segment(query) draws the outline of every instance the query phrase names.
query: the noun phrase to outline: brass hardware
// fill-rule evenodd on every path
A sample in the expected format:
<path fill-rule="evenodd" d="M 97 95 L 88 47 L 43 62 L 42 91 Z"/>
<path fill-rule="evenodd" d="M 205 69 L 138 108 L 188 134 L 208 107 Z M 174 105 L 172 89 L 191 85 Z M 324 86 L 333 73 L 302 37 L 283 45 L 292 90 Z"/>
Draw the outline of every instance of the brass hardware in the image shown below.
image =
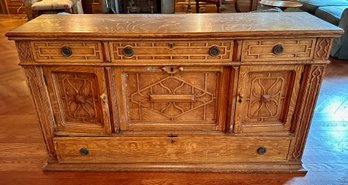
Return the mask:
<path fill-rule="evenodd" d="M 278 44 L 274 46 L 273 49 L 273 53 L 277 55 L 283 53 L 284 49 L 282 45 L 280 44 Z"/>
<path fill-rule="evenodd" d="M 209 55 L 213 57 L 218 56 L 220 53 L 220 49 L 216 46 L 212 46 L 209 50 Z"/>
<path fill-rule="evenodd" d="M 80 154 L 83 155 L 88 155 L 89 154 L 89 150 L 86 148 L 81 148 L 80 150 Z"/>
<path fill-rule="evenodd" d="M 257 149 L 257 153 L 261 155 L 265 154 L 266 152 L 266 148 L 264 147 L 260 147 Z"/>
<path fill-rule="evenodd" d="M 127 57 L 132 57 L 134 55 L 134 51 L 133 50 L 131 47 L 125 47 L 123 50 L 124 55 Z"/>
<path fill-rule="evenodd" d="M 67 46 L 65 46 L 61 48 L 62 55 L 66 57 L 68 57 L 72 55 L 72 49 L 69 47 Z"/>

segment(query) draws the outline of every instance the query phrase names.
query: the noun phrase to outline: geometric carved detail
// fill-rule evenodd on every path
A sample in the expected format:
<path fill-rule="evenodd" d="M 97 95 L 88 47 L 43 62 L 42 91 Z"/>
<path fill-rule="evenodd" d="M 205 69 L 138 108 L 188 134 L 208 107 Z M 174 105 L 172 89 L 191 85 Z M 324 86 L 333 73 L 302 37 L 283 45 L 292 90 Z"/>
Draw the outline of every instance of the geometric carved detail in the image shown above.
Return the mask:
<path fill-rule="evenodd" d="M 191 42 L 187 41 L 151 42 L 147 42 L 114 42 L 110 43 L 112 60 L 115 62 L 130 61 L 150 61 L 157 60 L 196 61 L 228 61 L 232 61 L 233 46 L 233 42 L 229 41 L 229 42 L 220 41 L 214 42 L 209 42 L 195 41 Z M 220 51 L 219 55 L 213 57 L 209 55 L 209 49 L 213 46 L 217 46 Z M 130 57 L 125 56 L 123 50 L 126 47 L 131 47 L 134 51 L 134 55 Z"/>
<path fill-rule="evenodd" d="M 284 78 L 280 77 L 272 77 L 270 72 L 267 77 L 254 78 L 251 85 L 250 92 L 251 97 L 245 100 L 249 103 L 249 107 L 248 118 L 251 119 L 256 119 L 259 121 L 263 121 L 269 118 L 277 117 L 279 114 L 282 103 L 281 103 L 285 98 L 282 92 L 284 89 Z"/>
<path fill-rule="evenodd" d="M 305 86 L 303 89 L 302 94 L 299 100 L 300 107 L 297 111 L 297 120 L 294 121 L 299 125 L 296 131 L 295 144 L 294 149 L 291 157 L 295 160 L 300 160 L 302 156 L 304 149 L 309 130 L 314 110 L 314 108 L 319 92 L 321 83 L 324 73 L 325 65 L 314 65 L 307 68 L 306 73 L 304 76 L 305 80 L 304 79 Z"/>
<path fill-rule="evenodd" d="M 30 50 L 30 42 L 28 41 L 15 41 L 16 45 L 20 62 L 24 63 L 27 62 L 32 62 L 33 60 L 32 52 Z"/>
<path fill-rule="evenodd" d="M 86 41 L 76 42 L 70 41 L 62 42 L 58 42 L 34 41 L 36 42 L 31 42 L 31 46 L 35 60 L 39 62 L 53 62 L 57 61 L 72 62 L 103 62 L 103 57 L 101 43 L 99 42 Z M 71 48 L 72 55 L 67 57 L 62 54 L 62 47 L 67 47 Z"/>
<path fill-rule="evenodd" d="M 206 72 L 196 73 L 184 72 L 186 73 L 172 74 L 169 75 L 165 73 L 157 74 L 159 73 L 146 74 L 150 76 L 144 76 L 144 73 L 127 73 L 129 83 L 134 82 L 132 86 L 128 85 L 128 93 L 127 98 L 130 104 L 129 118 L 133 121 L 161 121 L 174 123 L 176 121 L 180 121 L 180 123 L 187 121 L 200 121 L 214 123 L 216 119 L 215 114 L 216 110 L 215 106 L 217 99 L 216 95 L 217 83 L 219 77 L 219 73 L 213 72 Z M 143 79 L 155 79 L 150 82 Z"/>
<path fill-rule="evenodd" d="M 328 38 L 319 38 L 317 39 L 316 50 L 314 55 L 314 59 L 319 59 L 324 60 L 328 59 L 330 50 L 331 43 L 332 39 Z"/>
<path fill-rule="evenodd" d="M 276 39 L 268 40 L 244 40 L 242 48 L 242 61 L 257 61 L 280 60 L 307 60 L 312 59 L 313 55 L 313 51 L 315 44 L 316 39 L 288 39 L 284 40 Z M 273 49 L 278 43 L 282 45 L 284 49 L 281 54 L 274 54 Z"/>
<path fill-rule="evenodd" d="M 83 73 L 54 73 L 59 84 L 59 92 L 64 113 L 65 122 L 86 123 L 100 124 L 102 121 L 102 116 L 100 113 L 101 107 L 98 107 L 99 104 L 100 106 L 98 92 L 97 77 L 95 74 Z"/>
<path fill-rule="evenodd" d="M 284 122 L 282 112 L 285 107 L 284 105 L 286 100 L 288 89 L 287 83 L 289 82 L 291 76 L 291 72 L 276 71 L 274 72 L 253 72 L 249 73 L 250 86 L 246 95 L 245 101 L 247 102 L 245 107 L 247 112 L 245 120 L 247 124 L 249 122 L 256 123 L 261 121 L 264 122 L 273 121 L 280 122 Z"/>

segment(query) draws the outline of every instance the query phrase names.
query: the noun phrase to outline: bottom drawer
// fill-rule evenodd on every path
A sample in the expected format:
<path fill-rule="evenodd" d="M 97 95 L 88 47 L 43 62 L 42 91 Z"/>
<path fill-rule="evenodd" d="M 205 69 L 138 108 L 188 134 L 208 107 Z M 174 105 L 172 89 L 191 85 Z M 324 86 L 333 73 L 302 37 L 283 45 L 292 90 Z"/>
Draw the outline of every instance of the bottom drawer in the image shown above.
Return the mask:
<path fill-rule="evenodd" d="M 265 162 L 286 161 L 290 139 L 287 137 L 233 137 L 229 136 L 209 137 L 185 137 L 172 138 L 168 137 L 100 137 L 96 138 L 88 137 L 76 137 L 74 138 L 62 137 L 54 139 L 58 157 L 59 163 L 125 163 L 148 162 L 154 162 L 158 163 L 165 162 L 173 162 L 177 163 L 184 162 L 201 163 L 224 162 Z"/>

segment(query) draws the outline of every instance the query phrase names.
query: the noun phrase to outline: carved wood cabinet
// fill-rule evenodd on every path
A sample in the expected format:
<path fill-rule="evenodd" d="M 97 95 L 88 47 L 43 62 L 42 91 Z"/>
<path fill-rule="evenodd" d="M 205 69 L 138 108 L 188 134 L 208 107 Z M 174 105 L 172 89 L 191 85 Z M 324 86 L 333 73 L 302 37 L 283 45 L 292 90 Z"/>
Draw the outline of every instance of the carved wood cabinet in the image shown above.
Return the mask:
<path fill-rule="evenodd" d="M 301 160 L 314 108 L 330 50 L 332 38 L 342 34 L 342 30 L 306 13 L 283 13 L 276 16 L 272 13 L 252 14 L 229 14 L 151 15 L 43 15 L 7 33 L 8 38 L 15 40 L 19 56 L 35 105 L 49 156 L 45 170 L 123 170 L 178 171 L 303 171 Z"/>

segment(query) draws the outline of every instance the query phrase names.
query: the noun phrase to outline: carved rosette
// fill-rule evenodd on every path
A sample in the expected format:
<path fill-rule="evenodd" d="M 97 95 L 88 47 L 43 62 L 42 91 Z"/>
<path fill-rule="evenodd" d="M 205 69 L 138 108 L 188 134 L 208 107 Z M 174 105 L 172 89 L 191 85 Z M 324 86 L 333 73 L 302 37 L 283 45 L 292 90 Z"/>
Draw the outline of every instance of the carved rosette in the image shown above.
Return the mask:
<path fill-rule="evenodd" d="M 92 74 L 81 74 L 57 73 L 58 80 L 60 84 L 60 95 L 63 103 L 65 114 L 65 121 L 69 122 L 92 123 L 101 123 L 101 117 L 100 113 L 101 107 L 98 108 L 99 103 L 99 99 L 97 91 L 96 83 L 96 76 Z"/>
<path fill-rule="evenodd" d="M 252 80 L 251 90 L 249 99 L 247 99 L 249 105 L 248 119 L 256 119 L 260 121 L 264 121 L 264 119 L 275 117 L 279 114 L 280 109 L 281 101 L 283 101 L 284 97 L 282 97 L 282 91 L 284 88 L 284 78 L 280 77 L 269 77 L 272 75 L 268 73 L 268 77 L 256 78 Z"/>
<path fill-rule="evenodd" d="M 296 132 L 296 136 L 295 140 L 294 149 L 292 153 L 292 160 L 300 160 L 302 156 L 304 149 L 309 130 L 314 110 L 313 106 L 314 108 L 319 93 L 320 87 L 321 82 L 324 74 L 325 65 L 314 65 L 307 68 L 306 78 L 305 84 L 306 84 L 303 90 L 302 96 L 299 98 L 299 102 L 300 106 L 298 112 L 298 119 L 294 121 L 297 122 L 298 126 Z"/>

